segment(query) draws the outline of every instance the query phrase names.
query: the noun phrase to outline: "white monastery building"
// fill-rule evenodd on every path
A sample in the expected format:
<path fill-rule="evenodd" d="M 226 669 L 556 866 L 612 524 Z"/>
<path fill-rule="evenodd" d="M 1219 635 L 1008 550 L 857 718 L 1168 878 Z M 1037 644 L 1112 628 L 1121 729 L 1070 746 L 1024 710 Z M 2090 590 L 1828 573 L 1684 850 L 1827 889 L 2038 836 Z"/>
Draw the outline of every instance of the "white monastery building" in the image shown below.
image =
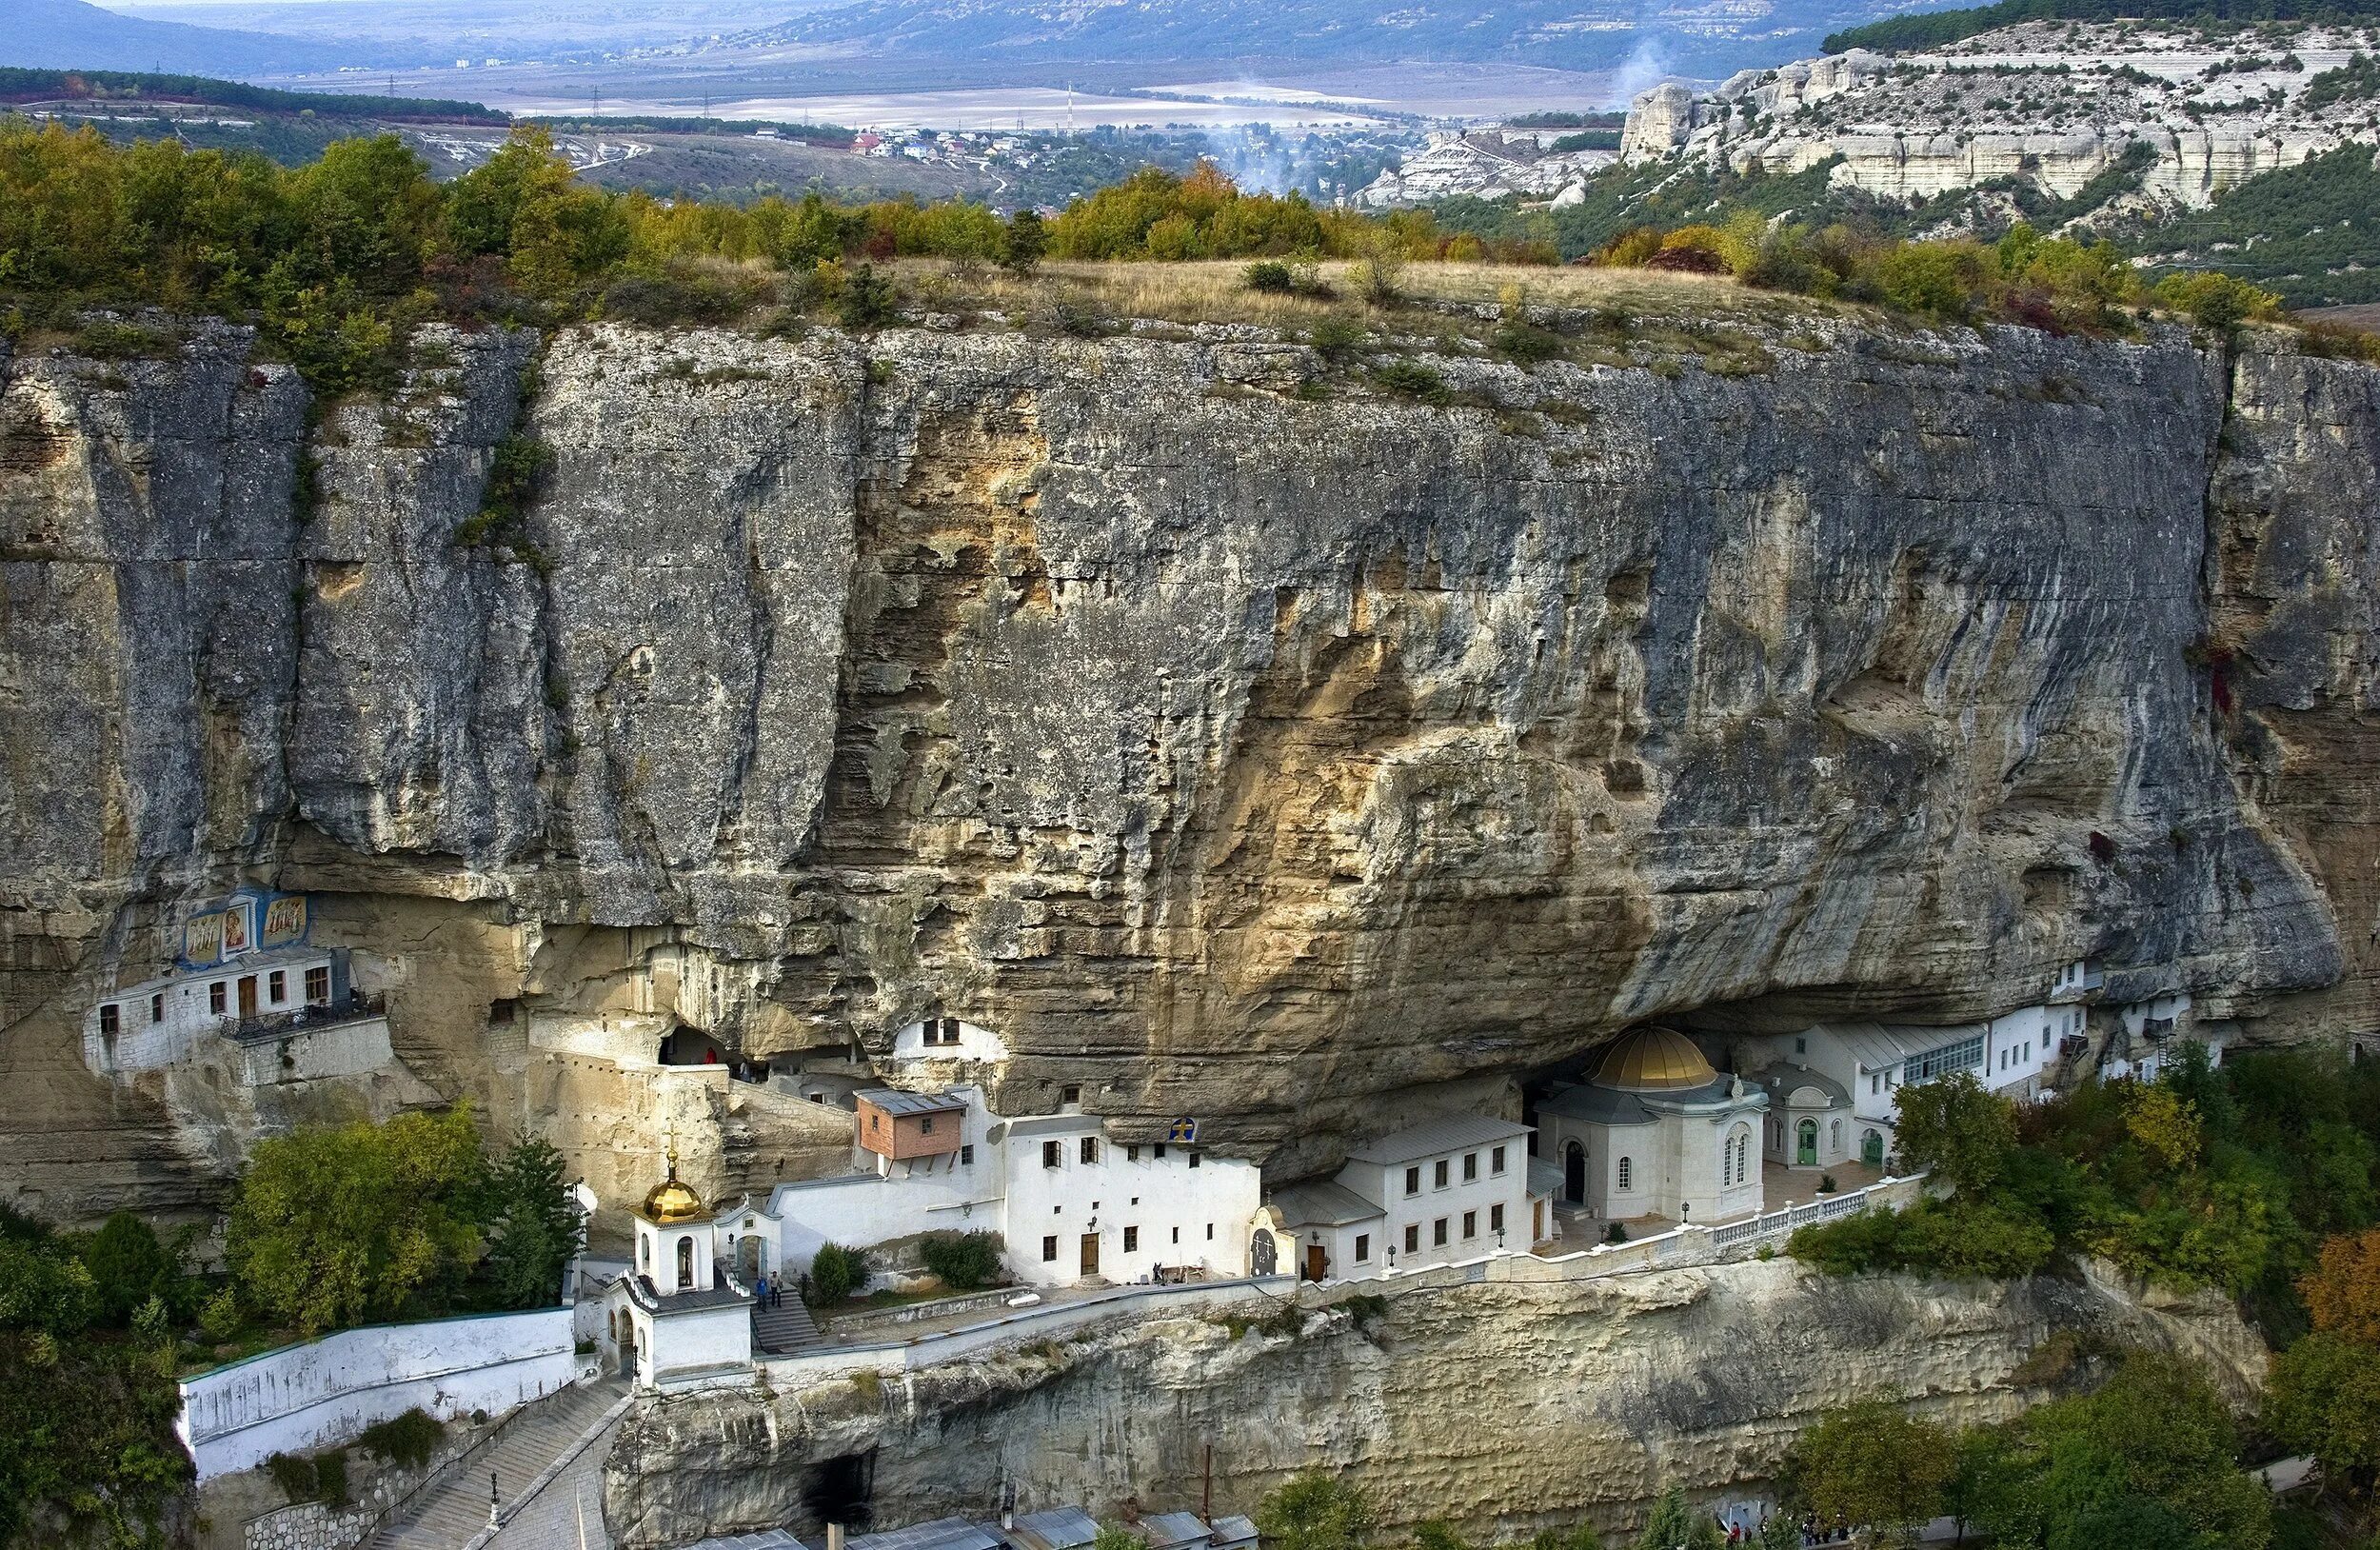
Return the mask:
<path fill-rule="evenodd" d="M 1715 1222 L 1756 1213 L 1762 1208 L 1760 1126 L 1772 1099 L 1766 1089 L 1718 1073 L 1692 1040 L 1668 1028 L 1643 1027 L 1624 1035 L 1607 1048 L 1587 1082 L 1555 1087 L 1536 1103 L 1541 1152 L 1559 1172 L 1563 1199 L 1604 1220 L 1656 1217 L 1678 1222 Z"/>
<path fill-rule="evenodd" d="M 1280 1234 L 1296 1242 L 1297 1273 L 1309 1280 L 1368 1278 L 1480 1256 L 1499 1248 L 1528 1249 L 1553 1236 L 1550 1180 L 1531 1181 L 1528 1125 L 1482 1116 L 1459 1115 L 1428 1122 L 1357 1146 L 1336 1177 L 1275 1190 L 1269 1204 Z M 1256 1274 L 1269 1273 L 1268 1245 L 1260 1234 L 1250 1241 Z"/>

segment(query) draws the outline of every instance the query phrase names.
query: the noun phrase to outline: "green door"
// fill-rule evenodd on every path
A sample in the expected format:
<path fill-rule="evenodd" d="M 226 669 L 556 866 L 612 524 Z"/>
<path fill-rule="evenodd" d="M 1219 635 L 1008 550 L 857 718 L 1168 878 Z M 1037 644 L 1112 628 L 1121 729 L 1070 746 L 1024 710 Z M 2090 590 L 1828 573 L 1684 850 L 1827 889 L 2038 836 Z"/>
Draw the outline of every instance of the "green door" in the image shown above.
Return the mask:
<path fill-rule="evenodd" d="M 1798 1123 L 1796 1134 L 1796 1165 L 1815 1165 L 1817 1162 L 1817 1145 L 1818 1126 L 1814 1119 L 1803 1119 Z"/>
<path fill-rule="evenodd" d="M 1861 1155 L 1863 1163 L 1872 1167 L 1882 1167 L 1884 1156 L 1884 1143 L 1879 1133 L 1871 1129 L 1863 1134 Z"/>

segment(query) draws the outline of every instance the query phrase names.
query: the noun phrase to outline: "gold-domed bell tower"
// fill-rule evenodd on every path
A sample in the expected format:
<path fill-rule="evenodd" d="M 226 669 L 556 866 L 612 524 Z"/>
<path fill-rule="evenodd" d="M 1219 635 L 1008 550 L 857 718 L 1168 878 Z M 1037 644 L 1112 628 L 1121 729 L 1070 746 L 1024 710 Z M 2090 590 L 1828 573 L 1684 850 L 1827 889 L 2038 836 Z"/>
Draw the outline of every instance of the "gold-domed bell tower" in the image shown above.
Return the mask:
<path fill-rule="evenodd" d="M 667 1149 L 667 1176 L 648 1193 L 637 1216 L 635 1270 L 662 1296 L 713 1289 L 717 1226 L 701 1196 L 678 1178 L 674 1143 Z"/>

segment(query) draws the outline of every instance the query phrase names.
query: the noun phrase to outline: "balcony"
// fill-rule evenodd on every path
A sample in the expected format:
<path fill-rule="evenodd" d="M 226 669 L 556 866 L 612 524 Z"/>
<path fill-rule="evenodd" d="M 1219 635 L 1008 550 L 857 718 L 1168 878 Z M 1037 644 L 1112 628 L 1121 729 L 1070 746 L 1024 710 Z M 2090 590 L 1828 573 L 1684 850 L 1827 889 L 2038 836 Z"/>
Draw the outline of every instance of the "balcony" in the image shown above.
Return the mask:
<path fill-rule="evenodd" d="M 2171 1036 L 2175 1026 L 2176 1020 L 2172 1017 L 2144 1019 L 2139 1036 L 2152 1043 L 2159 1043 Z"/>
<path fill-rule="evenodd" d="M 262 1043 L 326 1029 L 338 1025 L 386 1016 L 386 994 L 350 993 L 343 1002 L 304 1005 L 284 1012 L 256 1014 L 244 1018 L 226 1017 L 219 1026 L 223 1036 L 242 1043 Z"/>

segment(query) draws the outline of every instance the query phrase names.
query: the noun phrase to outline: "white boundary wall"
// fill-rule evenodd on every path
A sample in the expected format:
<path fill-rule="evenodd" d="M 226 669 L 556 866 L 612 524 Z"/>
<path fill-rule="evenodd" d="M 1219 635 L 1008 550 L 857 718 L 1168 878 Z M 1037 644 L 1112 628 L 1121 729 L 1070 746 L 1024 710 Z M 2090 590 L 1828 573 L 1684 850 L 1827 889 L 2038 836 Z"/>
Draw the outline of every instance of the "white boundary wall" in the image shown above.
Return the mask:
<path fill-rule="evenodd" d="M 349 1441 L 366 1427 L 417 1406 L 443 1420 L 481 1410 L 495 1414 L 567 1386 L 576 1375 L 571 1306 L 351 1330 L 264 1354 L 187 1379 L 181 1384 L 183 1408 L 175 1427 L 197 1465 L 198 1481 L 254 1466 L 275 1452 L 298 1451 Z"/>

